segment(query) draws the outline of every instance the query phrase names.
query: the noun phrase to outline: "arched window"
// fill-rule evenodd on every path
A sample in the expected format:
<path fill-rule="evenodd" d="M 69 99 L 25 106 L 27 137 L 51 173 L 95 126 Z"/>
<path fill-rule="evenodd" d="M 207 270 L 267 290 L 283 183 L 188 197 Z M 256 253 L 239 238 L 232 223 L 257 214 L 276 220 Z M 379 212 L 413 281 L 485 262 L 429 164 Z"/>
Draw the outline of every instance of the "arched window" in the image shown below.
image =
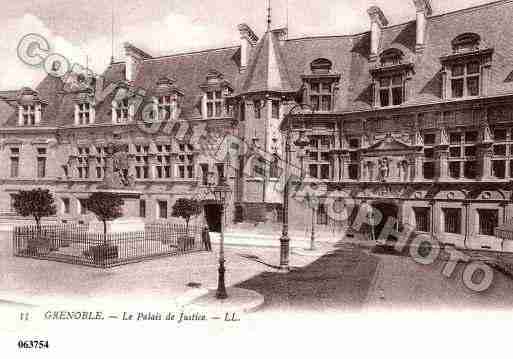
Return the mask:
<path fill-rule="evenodd" d="M 474 33 L 466 33 L 458 35 L 452 42 L 452 46 L 454 54 L 455 53 L 468 52 L 475 51 L 479 49 L 480 40 L 481 40 L 479 35 Z"/>
<path fill-rule="evenodd" d="M 332 62 L 329 60 L 324 58 L 320 58 L 313 61 L 310 66 L 311 68 L 312 73 L 317 74 L 327 74 L 331 72 L 332 66 Z"/>

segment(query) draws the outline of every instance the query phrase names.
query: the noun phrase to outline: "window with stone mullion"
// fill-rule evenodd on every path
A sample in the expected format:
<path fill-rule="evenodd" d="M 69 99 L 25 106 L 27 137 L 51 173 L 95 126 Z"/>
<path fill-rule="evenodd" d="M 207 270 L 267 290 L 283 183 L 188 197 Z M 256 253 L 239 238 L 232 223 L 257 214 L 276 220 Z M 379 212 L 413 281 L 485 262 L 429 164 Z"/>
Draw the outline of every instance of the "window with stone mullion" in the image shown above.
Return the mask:
<path fill-rule="evenodd" d="M 207 117 L 209 118 L 222 117 L 222 113 L 224 100 L 222 95 L 222 91 L 220 90 L 217 90 L 213 91 L 208 91 L 207 94 L 207 98 L 206 102 L 207 108 Z"/>
<path fill-rule="evenodd" d="M 118 104 L 116 110 L 116 118 L 118 123 L 120 123 L 127 122 L 129 118 L 129 103 L 128 99 L 122 99 Z"/>
<path fill-rule="evenodd" d="M 159 120 L 162 121 L 166 121 L 170 119 L 171 118 L 172 110 L 172 100 L 170 95 L 166 95 L 164 96 L 160 96 L 158 100 L 158 112 Z"/>
<path fill-rule="evenodd" d="M 310 84 L 310 104 L 314 109 L 316 111 L 322 111 L 327 112 L 332 110 L 332 84 L 328 82 L 324 82 L 312 81 Z"/>
<path fill-rule="evenodd" d="M 91 105 L 88 103 L 81 103 L 79 104 L 78 105 L 78 122 L 81 126 L 82 125 L 90 124 L 91 112 Z"/>
<path fill-rule="evenodd" d="M 331 167 L 329 155 L 330 147 L 330 140 L 328 136 L 311 136 L 310 139 L 310 144 L 308 149 L 309 171 L 309 177 L 316 178 L 326 180 L 330 178 L 330 167 Z"/>
<path fill-rule="evenodd" d="M 23 105 L 22 108 L 23 125 L 30 126 L 35 124 L 35 106 L 34 104 L 31 104 L 27 105 Z"/>
<path fill-rule="evenodd" d="M 379 88 L 379 99 L 381 107 L 396 106 L 402 104 L 404 101 L 404 88 L 403 79 L 402 75 L 391 75 L 389 76 L 384 76 L 380 77 L 378 82 Z"/>
<path fill-rule="evenodd" d="M 493 158 L 492 167 L 492 172 L 494 176 L 499 179 L 503 179 L 507 177 L 507 176 L 512 177 L 512 172 L 513 158 L 512 154 L 513 150 L 513 143 L 511 139 L 511 128 L 498 128 L 494 130 Z M 506 171 L 508 164 L 509 166 L 509 171 Z"/>
<path fill-rule="evenodd" d="M 479 84 L 480 80 L 480 66 L 478 61 L 472 61 L 471 62 L 454 64 L 451 68 L 451 94 L 452 98 L 460 98 L 465 97 L 478 96 L 480 92 L 480 88 Z"/>

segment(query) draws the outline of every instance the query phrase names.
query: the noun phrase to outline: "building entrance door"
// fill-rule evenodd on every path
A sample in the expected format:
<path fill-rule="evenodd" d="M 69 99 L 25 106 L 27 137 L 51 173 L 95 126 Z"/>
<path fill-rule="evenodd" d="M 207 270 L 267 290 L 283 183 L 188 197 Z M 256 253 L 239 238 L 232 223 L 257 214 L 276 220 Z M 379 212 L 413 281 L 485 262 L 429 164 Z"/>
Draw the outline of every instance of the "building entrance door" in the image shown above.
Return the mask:
<path fill-rule="evenodd" d="M 396 224 L 394 229 L 398 230 L 399 224 L 398 226 L 399 221 L 398 218 L 399 210 L 397 205 L 393 203 L 385 202 L 376 202 L 372 204 L 373 210 L 381 214 L 381 220 L 379 224 L 373 226 L 373 239 L 378 239 L 380 235 L 383 230 L 385 225 L 390 218 L 394 218 Z"/>
<path fill-rule="evenodd" d="M 209 231 L 214 232 L 220 232 L 221 230 L 221 208 L 219 204 L 205 204 L 204 206 L 205 216 L 209 230 Z"/>

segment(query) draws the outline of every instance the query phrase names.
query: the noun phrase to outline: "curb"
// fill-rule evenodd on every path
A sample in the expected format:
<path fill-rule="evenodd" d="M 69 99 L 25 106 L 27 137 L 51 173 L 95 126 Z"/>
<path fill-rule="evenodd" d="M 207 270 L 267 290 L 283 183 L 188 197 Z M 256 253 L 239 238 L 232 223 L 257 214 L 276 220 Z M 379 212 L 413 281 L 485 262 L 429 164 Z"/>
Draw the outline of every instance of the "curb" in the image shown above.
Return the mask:
<path fill-rule="evenodd" d="M 201 309 L 207 310 L 209 312 L 227 313 L 229 312 L 244 313 L 246 314 L 255 312 L 263 306 L 265 302 L 265 297 L 256 291 L 235 287 L 227 287 L 228 298 L 223 300 L 216 299 L 215 297 L 216 289 L 209 289 L 207 293 L 194 299 L 184 306 L 185 307 Z"/>

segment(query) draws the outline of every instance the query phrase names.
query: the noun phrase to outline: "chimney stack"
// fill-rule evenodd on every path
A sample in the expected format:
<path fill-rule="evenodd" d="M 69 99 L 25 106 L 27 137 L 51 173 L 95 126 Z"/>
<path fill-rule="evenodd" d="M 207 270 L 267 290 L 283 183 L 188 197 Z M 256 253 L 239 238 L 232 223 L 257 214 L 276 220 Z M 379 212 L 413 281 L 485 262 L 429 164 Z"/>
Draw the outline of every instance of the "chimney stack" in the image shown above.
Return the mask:
<path fill-rule="evenodd" d="M 246 68 L 248 64 L 251 48 L 258 42 L 258 38 L 253 31 L 247 24 L 244 23 L 237 26 L 240 34 L 240 44 L 241 48 L 240 67 L 240 71 L 243 72 Z"/>
<path fill-rule="evenodd" d="M 138 69 L 143 60 L 152 58 L 152 56 L 139 49 L 131 44 L 127 42 L 124 43 L 125 55 L 125 66 L 126 68 L 125 73 L 125 77 L 126 81 L 130 82 L 134 80 L 137 74 Z"/>
<path fill-rule="evenodd" d="M 416 52 L 422 52 L 425 46 L 426 36 L 426 26 L 427 22 L 426 18 L 432 14 L 432 9 L 431 5 L 430 0 L 413 0 L 416 10 Z"/>
<path fill-rule="evenodd" d="M 370 60 L 373 61 L 377 58 L 381 36 L 382 28 L 388 25 L 388 21 L 380 8 L 376 6 L 371 6 L 367 11 L 371 21 L 371 39 L 370 56 Z"/>

